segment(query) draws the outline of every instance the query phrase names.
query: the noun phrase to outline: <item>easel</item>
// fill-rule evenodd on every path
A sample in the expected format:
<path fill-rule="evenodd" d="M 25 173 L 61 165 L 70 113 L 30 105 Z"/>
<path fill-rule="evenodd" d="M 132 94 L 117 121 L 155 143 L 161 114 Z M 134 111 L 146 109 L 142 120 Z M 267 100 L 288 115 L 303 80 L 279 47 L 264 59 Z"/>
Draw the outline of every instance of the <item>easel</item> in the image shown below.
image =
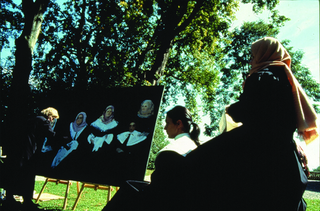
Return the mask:
<path fill-rule="evenodd" d="M 78 194 L 77 198 L 73 206 L 72 210 L 76 210 L 75 209 L 80 199 L 82 193 L 85 187 L 86 188 L 91 188 L 95 190 L 101 189 L 102 190 L 108 190 L 107 204 L 111 199 L 111 192 L 113 191 L 113 187 L 109 185 L 102 185 L 91 183 L 82 183 L 82 185 L 80 191 L 79 190 L 79 185 L 77 182 Z M 120 189 L 117 186 L 116 190 Z"/>
<path fill-rule="evenodd" d="M 71 180 L 63 180 L 51 178 L 47 178 L 45 181 L 45 182 L 36 200 L 36 202 L 37 204 L 40 199 L 40 197 L 44 190 L 48 182 L 53 182 L 57 184 L 57 185 L 60 184 L 66 184 L 67 186 L 65 194 L 65 197 L 63 206 L 63 210 L 65 210 L 67 205 L 67 198 L 70 188 L 71 184 Z"/>
<path fill-rule="evenodd" d="M 104 190 L 108 190 L 107 202 L 109 202 L 111 199 L 111 192 L 115 189 L 111 186 L 107 185 L 103 185 L 91 183 L 82 183 L 81 189 L 80 190 L 79 183 L 77 180 L 77 192 L 78 194 L 75 202 L 73 206 L 72 210 L 75 210 L 77 205 L 84 190 L 84 188 L 91 188 L 97 190 L 99 189 Z M 37 197 L 36 202 L 37 204 L 39 201 L 42 193 L 43 193 L 46 186 L 48 182 L 53 182 L 57 184 L 66 184 L 67 186 L 65 194 L 64 202 L 63 206 L 63 210 L 65 210 L 67 205 L 67 199 L 71 184 L 72 184 L 71 180 L 63 180 L 51 178 L 46 178 L 45 182 L 40 192 Z M 117 192 L 119 188 L 120 187 L 116 187 Z"/>

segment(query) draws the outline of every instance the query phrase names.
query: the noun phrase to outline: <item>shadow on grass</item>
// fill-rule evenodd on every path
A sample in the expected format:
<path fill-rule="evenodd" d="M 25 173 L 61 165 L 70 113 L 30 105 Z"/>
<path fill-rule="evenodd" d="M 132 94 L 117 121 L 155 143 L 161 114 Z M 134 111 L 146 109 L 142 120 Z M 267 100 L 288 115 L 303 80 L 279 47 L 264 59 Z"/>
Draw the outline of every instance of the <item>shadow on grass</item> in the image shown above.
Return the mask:
<path fill-rule="evenodd" d="M 320 181 L 318 180 L 309 180 L 307 185 L 306 190 L 307 190 L 320 193 Z"/>

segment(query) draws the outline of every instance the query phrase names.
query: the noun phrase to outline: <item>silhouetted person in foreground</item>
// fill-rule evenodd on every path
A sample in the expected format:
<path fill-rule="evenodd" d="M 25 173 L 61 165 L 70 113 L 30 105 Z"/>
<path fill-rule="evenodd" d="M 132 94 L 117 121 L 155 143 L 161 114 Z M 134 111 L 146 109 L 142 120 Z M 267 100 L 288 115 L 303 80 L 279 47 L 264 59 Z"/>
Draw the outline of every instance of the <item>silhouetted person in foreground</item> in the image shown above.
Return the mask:
<path fill-rule="evenodd" d="M 32 201 L 35 181 L 35 174 L 37 166 L 37 160 L 39 157 L 45 138 L 48 138 L 48 142 L 51 146 L 56 144 L 50 141 L 57 135 L 52 129 L 52 125 L 59 116 L 58 111 L 51 107 L 49 107 L 41 111 L 41 116 L 36 116 L 35 118 L 29 119 L 25 125 L 24 130 L 21 130 L 22 134 L 22 146 L 16 146 L 15 149 L 11 149 L 14 153 L 8 155 L 8 159 L 6 164 L 7 168 L 6 173 L 8 173 L 7 177 L 6 188 L 7 193 L 6 202 L 1 209 L 6 210 L 27 210 L 25 211 L 42 210 Z M 14 200 L 13 195 L 19 195 L 23 196 L 23 203 L 20 207 Z"/>
<path fill-rule="evenodd" d="M 302 205 L 303 201 L 302 196 L 307 183 L 307 179 L 301 167 L 293 138 L 293 134 L 296 128 L 307 143 L 313 140 L 317 137 L 315 121 L 316 117 L 315 112 L 302 88 L 293 75 L 290 68 L 291 59 L 288 53 L 278 40 L 268 37 L 255 41 L 251 47 L 252 56 L 251 69 L 244 85 L 244 89 L 239 101 L 228 108 L 227 112 L 235 122 L 242 122 L 243 125 L 228 132 L 224 133 L 199 147 L 188 155 L 184 164 L 188 168 L 185 172 L 193 176 L 183 180 L 186 186 L 185 193 L 185 202 L 189 202 L 187 208 L 204 210 L 209 207 L 216 210 L 289 210 L 303 210 Z M 192 194 L 192 190 L 197 190 L 197 194 Z"/>
<path fill-rule="evenodd" d="M 103 210 L 105 211 L 110 210 L 152 210 L 155 208 L 161 210 L 166 210 L 166 203 L 172 200 L 176 201 L 176 197 L 173 196 L 168 188 L 171 187 L 177 188 L 175 179 L 179 177 L 180 171 L 176 171 L 183 159 L 193 150 L 199 145 L 199 138 L 200 131 L 198 125 L 192 121 L 192 117 L 188 109 L 182 106 L 177 106 L 167 112 L 165 129 L 170 139 L 172 139 L 169 144 L 158 153 L 155 163 L 155 170 L 151 176 L 151 183 L 140 181 L 127 181 L 127 186 L 122 186 L 116 194 Z M 165 201 L 164 206 L 162 204 L 158 204 L 159 201 Z"/>

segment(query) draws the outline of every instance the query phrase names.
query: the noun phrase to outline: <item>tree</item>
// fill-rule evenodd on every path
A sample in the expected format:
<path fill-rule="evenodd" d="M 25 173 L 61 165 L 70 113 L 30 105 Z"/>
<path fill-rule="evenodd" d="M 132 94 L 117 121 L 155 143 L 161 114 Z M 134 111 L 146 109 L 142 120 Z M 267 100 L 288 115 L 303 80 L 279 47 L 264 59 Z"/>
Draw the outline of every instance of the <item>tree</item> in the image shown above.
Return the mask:
<path fill-rule="evenodd" d="M 274 11 L 269 23 L 266 23 L 260 20 L 255 22 L 246 22 L 239 28 L 235 28 L 230 34 L 229 45 L 226 45 L 224 50 L 226 55 L 223 59 L 221 67 L 221 74 L 220 83 L 218 87 L 215 91 L 212 102 L 214 103 L 207 107 L 207 112 L 210 116 L 211 122 L 210 126 L 207 123 L 205 134 L 211 136 L 217 135 L 219 133 L 218 129 L 221 116 L 226 106 L 236 101 L 240 94 L 242 89 L 241 86 L 244 79 L 242 76 L 248 73 L 250 69 L 249 65 L 251 52 L 250 49 L 251 43 L 263 37 L 268 36 L 274 37 L 276 38 L 279 33 L 280 29 L 288 18 L 278 15 L 278 11 Z M 294 51 L 290 45 L 289 47 L 290 40 L 285 40 L 280 42 L 282 43 L 292 58 L 291 68 L 293 73 L 304 89 L 309 97 L 314 101 L 318 102 L 320 101 L 319 97 L 320 85 L 313 79 L 309 70 L 301 65 L 301 60 L 304 54 L 300 51 Z M 316 105 L 314 106 L 318 112 L 319 110 Z"/>
<path fill-rule="evenodd" d="M 304 53 L 300 50 L 296 51 L 293 50 L 293 47 L 289 46 L 290 44 L 290 40 L 286 40 L 282 42 L 288 51 L 292 59 L 291 68 L 293 73 L 299 82 L 310 99 L 315 102 L 319 102 L 320 100 L 320 84 L 316 82 L 311 73 L 309 69 L 301 65 L 301 61 L 303 57 Z M 320 113 L 319 105 L 315 104 L 312 105 L 315 107 L 317 113 Z"/>
<path fill-rule="evenodd" d="M 242 1 L 254 3 L 254 9 L 257 13 L 266 6 L 273 14 L 269 23 L 262 22 L 246 23 L 240 28 L 230 32 L 229 29 L 239 2 L 235 0 L 231 1 L 205 0 L 194 1 L 176 0 L 142 1 L 138 0 L 114 1 L 85 0 L 79 1 L 66 1 L 62 7 L 54 1 L 25 1 L 19 6 L 10 1 L 1 1 L 2 17 L 0 21 L 2 34 L 1 49 L 8 47 L 9 37 L 16 39 L 16 61 L 10 66 L 15 66 L 12 79 L 10 68 L 2 66 L 2 75 L 1 112 L 5 125 L 8 119 L 4 118 L 8 114 L 16 114 L 15 110 L 22 111 L 16 117 L 23 119 L 25 114 L 29 114 L 38 107 L 42 99 L 56 98 L 56 93 L 75 94 L 99 88 L 160 85 L 166 85 L 163 107 L 177 100 L 177 96 L 183 96 L 187 106 L 199 122 L 202 118 L 196 115 L 202 110 L 211 117 L 211 124 L 206 126 L 206 134 L 212 136 L 218 133 L 218 122 L 225 106 L 236 100 L 241 91 L 242 72 L 248 71 L 249 47 L 252 42 L 264 36 L 276 36 L 287 19 L 274 10 L 277 0 L 263 1 Z M 293 58 L 292 69 L 309 96 L 313 96 L 315 101 L 319 100 L 319 85 L 312 80 L 309 71 L 300 65 L 301 52 L 290 52 Z M 8 103 L 4 100 L 8 94 L 7 87 L 12 87 L 12 103 L 8 106 L 12 111 L 7 111 Z M 159 134 L 159 140 L 165 140 L 163 134 Z M 30 108 L 24 112 L 19 108 Z M 38 29 L 33 31 L 31 27 Z M 21 54 L 21 51 L 29 54 Z"/>
<path fill-rule="evenodd" d="M 4 120 L 7 113 L 8 106 L 9 102 L 8 100 L 9 94 L 9 89 L 11 85 L 12 81 L 12 70 L 14 66 L 14 62 L 11 62 L 15 59 L 13 55 L 8 56 L 7 58 L 3 58 L 2 51 L 10 48 L 10 39 L 17 39 L 19 34 L 23 26 L 23 21 L 21 12 L 19 11 L 22 9 L 11 1 L 4 1 L 4 0 L 0 2 L 1 7 L 0 30 L 1 35 L 0 42 L 0 52 L 1 84 L 1 95 L 0 100 L 1 104 L 1 127 L 5 120 Z M 1 134 L 3 135 L 4 128 L 0 127 L 1 129 Z"/>
<path fill-rule="evenodd" d="M 32 58 L 34 47 L 39 36 L 43 19 L 43 15 L 46 10 L 49 0 L 40 0 L 33 2 L 33 0 L 22 0 L 21 12 L 23 13 L 23 30 L 19 37 L 15 41 L 16 50 L 15 51 L 15 65 L 12 74 L 12 80 L 11 80 L 8 106 L 7 119 L 6 125 L 8 126 L 10 137 L 10 144 L 16 144 L 20 145 L 19 141 L 21 140 L 20 133 L 14 133 L 14 131 L 19 125 L 20 119 L 27 119 L 29 111 L 27 110 L 30 93 L 30 88 L 28 84 L 30 75 L 32 68 Z M 18 18 L 14 19 L 14 15 L 19 13 L 11 13 L 13 14 L 6 17 L 12 21 L 22 18 L 18 15 Z M 8 37 L 7 32 L 4 41 L 6 44 Z M 11 3 L 15 5 L 11 2 L 4 2 L 5 6 Z M 16 24 L 13 22 L 13 27 Z M 15 8 L 19 7 L 13 6 Z"/>
<path fill-rule="evenodd" d="M 117 3 L 113 1 L 67 1 L 61 12 L 57 12 L 56 5 L 49 11 L 39 45 L 39 49 L 46 49 L 43 45 L 50 45 L 50 51 L 45 56 L 41 50 L 38 57 L 42 60 L 34 74 L 40 79 L 45 75 L 55 76 L 55 81 L 69 81 L 66 86 L 83 89 L 98 86 L 108 87 L 164 84 L 165 77 L 172 74 L 164 69 L 169 64 L 174 67 L 176 71 L 180 72 L 184 71 L 179 63 L 186 58 L 175 59 L 172 55 L 179 55 L 191 56 L 196 68 L 203 63 L 201 59 L 209 57 L 214 48 L 219 48 L 216 44 L 217 40 L 221 39 L 226 32 L 233 18 L 238 1 L 232 1 L 228 3 L 216 1 L 160 1 L 154 2 L 133 1 L 121 1 Z M 217 71 L 203 71 L 203 74 L 191 74 L 192 67 L 189 71 L 190 78 L 183 77 L 182 80 L 188 80 L 188 84 L 196 83 L 200 84 L 200 80 L 204 81 L 209 73 L 213 78 L 217 75 Z M 46 81 L 45 89 L 53 84 L 48 85 L 48 81 Z M 197 76 L 197 80 L 193 80 L 192 76 Z M 171 85 L 168 79 L 165 84 Z M 215 87 L 212 82 L 209 87 Z"/>
<path fill-rule="evenodd" d="M 155 163 L 156 157 L 159 151 L 166 146 L 169 142 L 166 137 L 163 130 L 163 117 L 161 116 L 159 116 L 157 121 L 156 124 L 154 135 L 149 158 L 148 165 L 148 169 L 154 169 L 155 167 Z"/>
<path fill-rule="evenodd" d="M 187 106 L 196 115 L 200 109 L 195 96 L 202 94 L 209 104 L 212 102 L 215 88 L 219 82 L 219 71 L 214 61 L 221 59 L 224 53 L 219 45 L 227 34 L 229 26 L 234 18 L 234 14 L 239 1 L 222 2 L 218 1 L 159 1 L 155 2 L 131 1 L 121 1 L 117 3 L 113 1 L 67 1 L 60 12 L 57 4 L 51 4 L 38 45 L 37 68 L 34 72 L 35 78 L 39 78 L 39 88 L 45 92 L 50 92 L 48 88 L 56 93 L 60 90 L 68 90 L 78 93 L 98 87 L 108 88 L 118 86 L 166 85 L 167 91 L 164 100 L 164 106 L 173 101 L 179 89 L 186 98 Z M 48 43 L 50 43 L 49 53 L 43 54 Z"/>
<path fill-rule="evenodd" d="M 2 37 L 1 35 L 0 46 L 0 53 L 3 49 L 11 47 L 10 46 L 10 38 L 14 38 L 15 40 L 18 36 L 18 32 L 23 29 L 22 28 L 23 24 L 22 25 L 23 20 L 21 12 L 20 14 L 21 7 L 12 2 L 13 1 L 2 0 L 0 3 L 1 7 L 1 11 L 0 30 Z"/>
<path fill-rule="evenodd" d="M 168 87 L 183 88 L 190 110 L 198 111 L 195 95 L 203 95 L 205 100 L 209 104 L 214 99 L 212 96 L 219 80 L 219 65 L 214 61 L 224 57 L 224 53 L 220 44 L 226 39 L 229 27 L 233 19 L 239 1 L 200 0 L 196 1 L 174 0 L 143 1 L 137 0 L 115 1 L 84 0 L 80 1 L 66 1 L 62 9 L 53 1 L 39 1 L 23 0 L 21 12 L 24 23 L 21 35 L 16 42 L 15 65 L 11 87 L 11 95 L 12 102 L 9 106 L 8 114 L 16 114 L 11 119 L 13 125 L 18 123 L 17 118 L 31 112 L 32 105 L 29 110 L 16 113 L 17 108 L 27 108 L 34 96 L 30 94 L 28 82 L 31 77 L 35 85 L 31 91 L 50 97 L 62 90 L 77 93 L 99 87 L 139 86 L 144 85 L 164 85 Z M 277 0 L 253 0 L 256 11 L 266 6 L 270 10 L 275 7 Z M 168 88 L 169 92 L 164 102 L 168 102 L 169 95 L 175 94 L 176 90 Z M 43 23 L 43 14 L 47 9 L 46 18 Z M 34 64 L 31 73 L 32 57 Z M 40 24 L 43 28 L 40 33 Z M 9 5 L 14 3 L 6 1 Z M 38 35 L 39 39 L 36 46 Z"/>

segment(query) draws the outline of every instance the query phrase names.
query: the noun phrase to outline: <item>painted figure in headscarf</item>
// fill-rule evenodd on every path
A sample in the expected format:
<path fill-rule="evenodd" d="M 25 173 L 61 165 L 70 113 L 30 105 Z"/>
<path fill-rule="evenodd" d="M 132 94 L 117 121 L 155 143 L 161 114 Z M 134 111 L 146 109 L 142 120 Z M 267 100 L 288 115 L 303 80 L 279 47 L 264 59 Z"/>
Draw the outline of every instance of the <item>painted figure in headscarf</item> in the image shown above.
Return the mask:
<path fill-rule="evenodd" d="M 118 126 L 118 122 L 114 119 L 114 106 L 110 105 L 105 109 L 105 110 L 101 116 L 90 125 L 102 133 L 106 133 L 110 130 Z M 108 145 L 112 142 L 113 138 L 113 134 L 102 134 L 96 135 L 92 133 L 88 136 L 88 138 L 87 139 L 89 143 L 94 145 L 92 151 L 92 152 L 97 151 L 100 149 L 105 141 Z"/>
<path fill-rule="evenodd" d="M 105 132 L 108 130 L 115 128 L 118 124 L 118 123 L 114 118 L 114 106 L 110 105 L 105 109 L 105 110 L 101 116 L 95 121 L 90 125 L 97 129 L 101 131 L 101 132 Z"/>
<path fill-rule="evenodd" d="M 154 114 L 154 105 L 152 101 L 150 100 L 144 100 L 141 104 L 140 110 L 139 110 L 137 115 L 141 118 L 147 118 Z"/>
<path fill-rule="evenodd" d="M 80 112 L 76 117 L 76 118 L 73 123 L 72 121 L 70 124 L 70 136 L 72 139 L 72 141 L 67 144 L 68 149 L 62 146 L 59 150 L 52 162 L 51 167 L 54 168 L 65 158 L 73 151 L 77 149 L 79 144 L 77 140 L 80 135 L 85 128 L 86 128 L 87 124 L 86 120 L 87 116 L 85 112 Z"/>

